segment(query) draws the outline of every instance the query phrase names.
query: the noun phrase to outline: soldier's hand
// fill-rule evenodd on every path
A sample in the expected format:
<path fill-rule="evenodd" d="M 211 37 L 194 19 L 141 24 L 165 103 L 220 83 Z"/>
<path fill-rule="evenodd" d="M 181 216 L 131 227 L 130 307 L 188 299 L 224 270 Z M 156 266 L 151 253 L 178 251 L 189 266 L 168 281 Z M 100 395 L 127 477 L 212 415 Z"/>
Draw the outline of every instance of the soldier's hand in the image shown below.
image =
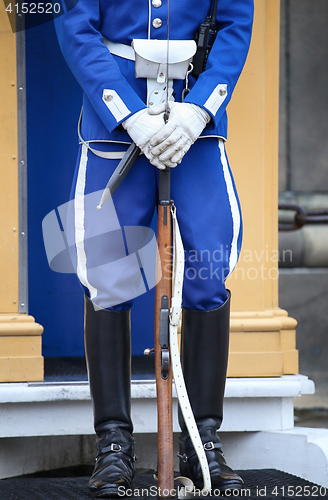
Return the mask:
<path fill-rule="evenodd" d="M 160 169 L 164 169 L 166 166 L 156 157 L 151 154 L 150 140 L 154 134 L 156 134 L 164 125 L 164 113 L 163 108 L 158 108 L 158 113 L 149 114 L 148 109 L 146 108 L 134 114 L 124 121 L 122 125 L 127 131 L 133 141 L 141 150 L 153 165 Z"/>
<path fill-rule="evenodd" d="M 150 153 L 162 164 L 168 167 L 175 167 L 182 159 L 191 146 L 199 136 L 211 118 L 208 112 L 199 106 L 189 103 L 183 103 L 169 102 L 170 114 L 167 123 L 163 126 L 154 134 L 150 140 Z"/>

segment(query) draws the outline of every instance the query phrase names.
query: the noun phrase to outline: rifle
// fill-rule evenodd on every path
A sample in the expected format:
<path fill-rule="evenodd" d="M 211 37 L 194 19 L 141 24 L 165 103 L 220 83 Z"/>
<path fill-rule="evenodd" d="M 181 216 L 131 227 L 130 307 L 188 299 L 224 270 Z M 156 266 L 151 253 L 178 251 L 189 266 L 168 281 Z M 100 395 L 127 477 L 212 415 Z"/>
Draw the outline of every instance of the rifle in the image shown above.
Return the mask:
<path fill-rule="evenodd" d="M 155 297 L 155 333 L 154 337 L 155 355 L 155 370 L 157 397 L 158 429 L 158 496 L 164 498 L 171 498 L 174 487 L 173 431 L 172 412 L 172 367 L 170 362 L 169 345 L 169 317 L 172 288 L 172 258 L 171 251 L 172 245 L 171 226 L 170 173 L 170 168 L 159 171 L 158 223 L 157 228 L 156 284 Z M 97 209 L 101 209 L 102 205 L 112 196 L 132 166 L 141 151 L 133 142 L 112 175 L 104 191 Z M 144 355 L 149 355 L 152 350 L 146 349 Z M 166 263 L 169 254 L 170 262 Z M 159 282 L 158 276 L 162 276 Z"/>
<path fill-rule="evenodd" d="M 155 294 L 155 368 L 157 395 L 158 429 L 158 496 L 164 498 L 171 498 L 174 485 L 173 446 L 172 401 L 172 369 L 169 351 L 169 316 L 172 288 L 172 265 L 171 249 L 171 211 L 170 188 L 170 169 L 168 168 L 159 172 L 159 188 L 157 238 L 157 253 L 156 272 L 161 273 L 162 276 L 156 287 Z M 170 255 L 170 261 L 167 265 L 167 256 Z"/>

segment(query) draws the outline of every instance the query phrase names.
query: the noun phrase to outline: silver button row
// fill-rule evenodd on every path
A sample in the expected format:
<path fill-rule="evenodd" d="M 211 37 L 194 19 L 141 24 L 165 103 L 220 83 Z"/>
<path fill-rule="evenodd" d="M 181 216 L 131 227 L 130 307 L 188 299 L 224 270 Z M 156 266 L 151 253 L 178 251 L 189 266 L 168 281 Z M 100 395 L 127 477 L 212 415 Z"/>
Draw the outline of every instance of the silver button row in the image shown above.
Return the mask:
<path fill-rule="evenodd" d="M 155 28 L 159 28 L 161 27 L 163 23 L 161 19 L 159 18 L 155 18 L 152 23 L 153 27 Z"/>
<path fill-rule="evenodd" d="M 155 18 L 152 23 L 153 27 L 155 28 L 159 28 L 161 27 L 163 23 L 161 19 L 159 18 Z M 162 0 L 152 0 L 152 6 L 155 8 L 159 8 L 162 4 Z"/>

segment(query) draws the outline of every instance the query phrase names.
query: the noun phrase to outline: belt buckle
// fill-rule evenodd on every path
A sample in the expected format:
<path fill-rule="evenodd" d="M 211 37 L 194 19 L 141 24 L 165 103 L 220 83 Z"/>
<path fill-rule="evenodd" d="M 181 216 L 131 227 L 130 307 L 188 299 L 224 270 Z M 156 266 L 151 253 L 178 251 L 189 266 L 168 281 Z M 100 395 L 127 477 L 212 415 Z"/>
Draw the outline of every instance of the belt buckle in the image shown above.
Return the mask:
<path fill-rule="evenodd" d="M 116 452 L 122 451 L 120 450 L 122 449 L 121 445 L 114 443 L 113 442 L 110 446 L 110 450 Z"/>
<path fill-rule="evenodd" d="M 208 443 L 204 443 L 204 450 L 207 451 L 213 450 L 215 447 L 213 442 L 206 442 Z"/>
<path fill-rule="evenodd" d="M 181 455 L 178 451 L 177 456 L 182 459 L 182 461 L 186 463 L 188 460 L 188 458 L 186 454 Z"/>

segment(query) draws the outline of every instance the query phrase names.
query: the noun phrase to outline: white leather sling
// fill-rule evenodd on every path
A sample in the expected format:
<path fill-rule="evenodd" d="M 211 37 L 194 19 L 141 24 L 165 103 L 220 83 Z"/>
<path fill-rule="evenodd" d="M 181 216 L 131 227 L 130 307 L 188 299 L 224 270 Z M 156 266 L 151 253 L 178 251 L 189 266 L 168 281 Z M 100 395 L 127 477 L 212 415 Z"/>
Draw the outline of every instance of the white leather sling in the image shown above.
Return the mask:
<path fill-rule="evenodd" d="M 184 250 L 176 215 L 176 209 L 174 205 L 171 208 L 173 227 L 173 261 L 172 284 L 172 295 L 170 315 L 170 351 L 173 375 L 175 386 L 180 407 L 190 437 L 199 460 L 203 475 L 204 484 L 202 492 L 205 495 L 211 491 L 211 481 L 208 463 L 203 444 L 200 437 L 197 426 L 191 407 L 186 388 L 181 366 L 177 332 L 182 309 L 182 291 L 184 271 Z M 189 480 L 185 482 L 185 478 L 178 477 L 176 480 L 181 482 L 186 487 L 181 497 L 193 496 L 194 484 Z"/>

